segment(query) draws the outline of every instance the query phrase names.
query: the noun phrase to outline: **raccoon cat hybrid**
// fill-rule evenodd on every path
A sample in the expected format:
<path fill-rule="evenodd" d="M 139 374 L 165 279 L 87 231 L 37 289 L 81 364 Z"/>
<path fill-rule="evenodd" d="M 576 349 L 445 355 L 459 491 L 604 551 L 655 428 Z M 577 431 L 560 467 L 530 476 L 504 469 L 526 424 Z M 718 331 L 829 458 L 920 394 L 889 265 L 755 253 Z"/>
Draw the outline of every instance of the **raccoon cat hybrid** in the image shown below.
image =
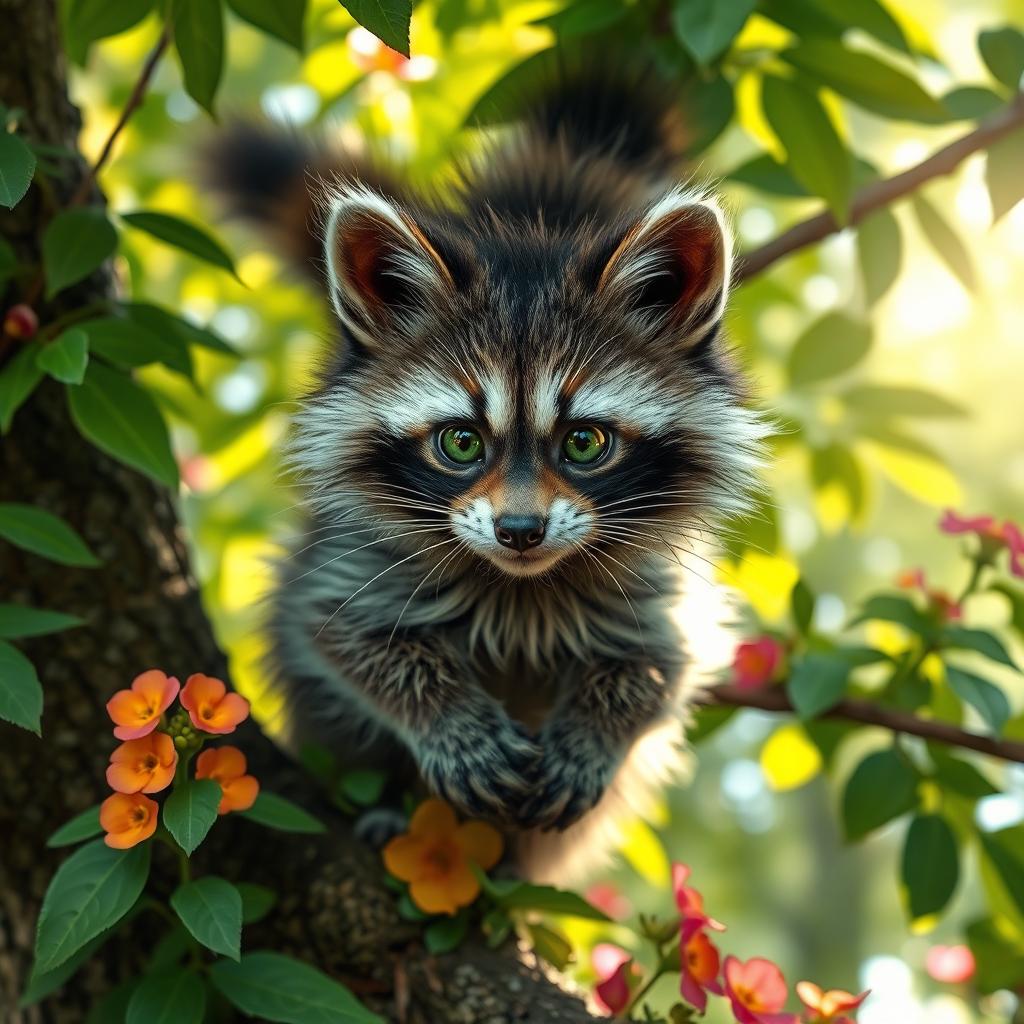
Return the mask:
<path fill-rule="evenodd" d="M 531 101 L 522 127 L 495 140 L 442 197 L 427 198 L 378 170 L 272 130 L 238 127 L 220 139 L 209 160 L 215 186 L 325 287 L 337 319 L 337 351 L 297 417 L 292 456 L 308 490 L 308 531 L 282 563 L 270 614 L 274 667 L 300 725 L 349 763 L 382 765 L 400 777 L 414 777 L 466 814 L 505 825 L 522 869 L 534 878 L 564 877 L 568 859 L 601 851 L 603 826 L 619 804 L 634 808 L 677 764 L 687 692 L 685 646 L 671 611 L 683 579 L 676 557 L 709 521 L 743 508 L 754 479 L 763 424 L 747 407 L 720 337 L 733 259 L 729 228 L 712 194 L 677 183 L 675 114 L 654 82 L 624 83 L 595 70 L 560 82 Z"/>

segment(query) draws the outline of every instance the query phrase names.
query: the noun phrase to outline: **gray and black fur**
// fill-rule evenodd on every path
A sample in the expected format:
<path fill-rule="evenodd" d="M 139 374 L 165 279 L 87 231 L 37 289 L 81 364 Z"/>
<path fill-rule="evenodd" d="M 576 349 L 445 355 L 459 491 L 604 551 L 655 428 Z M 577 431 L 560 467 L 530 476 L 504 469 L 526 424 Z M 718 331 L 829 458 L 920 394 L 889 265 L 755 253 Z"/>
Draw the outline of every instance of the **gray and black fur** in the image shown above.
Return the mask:
<path fill-rule="evenodd" d="M 578 74 L 533 99 L 522 127 L 498 137 L 443 198 L 417 195 L 396 177 L 266 129 L 238 128 L 220 141 L 210 162 L 219 188 L 242 214 L 269 227 L 273 238 L 326 289 L 338 320 L 337 352 L 297 417 L 292 457 L 305 482 L 310 516 L 304 540 L 282 561 L 269 619 L 275 673 L 288 688 L 294 716 L 346 762 L 381 765 L 421 782 L 468 815 L 496 820 L 514 835 L 520 862 L 533 877 L 552 878 L 579 852 L 588 860 L 604 843 L 596 834 L 619 807 L 637 808 L 677 763 L 688 687 L 683 639 L 675 612 L 689 544 L 718 517 L 743 509 L 754 481 L 763 426 L 748 408 L 720 336 L 733 256 L 728 225 L 712 194 L 676 179 L 675 117 L 657 83 Z M 438 436 L 446 427 L 475 430 L 485 446 L 480 461 L 456 465 L 444 455 Z M 596 429 L 606 438 L 602 456 L 588 466 L 566 460 L 562 439 L 574 428 Z"/>

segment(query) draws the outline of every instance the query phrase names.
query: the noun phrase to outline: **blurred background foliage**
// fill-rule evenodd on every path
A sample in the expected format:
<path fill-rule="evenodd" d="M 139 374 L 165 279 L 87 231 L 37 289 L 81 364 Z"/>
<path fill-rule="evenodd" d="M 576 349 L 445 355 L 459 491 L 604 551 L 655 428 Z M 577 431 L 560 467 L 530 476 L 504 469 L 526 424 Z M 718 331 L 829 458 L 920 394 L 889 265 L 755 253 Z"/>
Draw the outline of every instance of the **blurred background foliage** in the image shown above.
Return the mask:
<path fill-rule="evenodd" d="M 1024 455 L 1020 395 L 1024 371 L 1024 203 L 994 221 L 982 154 L 905 202 L 784 261 L 736 291 L 729 321 L 739 358 L 749 370 L 757 399 L 781 421 L 768 477 L 771 498 L 707 575 L 739 593 L 745 615 L 769 627 L 783 622 L 794 580 L 803 576 L 817 593 L 815 626 L 826 635 L 839 630 L 867 590 L 890 587 L 900 571 L 921 566 L 936 584 L 958 591 L 966 570 L 956 543 L 933 528 L 944 505 L 1020 518 L 1024 505 Z M 705 2 L 659 5 L 663 17 L 654 25 L 649 4 L 596 0 L 433 0 L 415 6 L 409 62 L 386 49 L 333 0 L 310 0 L 302 49 L 273 38 L 227 10 L 225 75 L 215 104 L 219 118 L 252 112 L 388 153 L 423 181 L 442 179 L 454 157 L 480 144 L 466 119 L 489 114 L 488 90 L 534 54 L 553 45 L 588 48 L 603 34 L 646 50 L 675 76 L 691 115 L 693 174 L 721 181 L 742 249 L 751 249 L 821 208 L 806 183 L 841 214 L 852 183 L 901 171 L 968 128 L 932 100 L 968 84 L 984 88 L 948 98 L 948 106 L 975 117 L 1008 93 L 983 63 L 975 41 L 980 30 L 1024 19 L 1022 0 L 845 0 L 764 0 L 728 26 Z M 880 730 L 862 729 L 842 741 L 756 712 L 743 712 L 703 744 L 692 784 L 668 794 L 656 822 L 634 824 L 610 880 L 634 909 L 666 913 L 669 857 L 688 861 L 715 914 L 730 923 L 732 952 L 777 959 L 789 975 L 876 994 L 859 1018 L 866 1024 L 955 1024 L 1013 1019 L 1012 970 L 975 989 L 937 985 L 922 969 L 931 946 L 961 941 L 968 924 L 985 914 L 985 883 L 970 857 L 953 906 L 940 922 L 907 923 L 896 882 L 902 823 L 855 847 L 842 845 L 835 809 L 842 783 L 866 752 L 891 742 Z M 181 500 L 206 601 L 240 687 L 261 696 L 257 711 L 271 721 L 280 709 L 258 679 L 258 595 L 268 584 L 267 558 L 296 527 L 292 511 L 298 499 L 279 461 L 289 415 L 329 341 L 322 306 L 305 286 L 289 278 L 276 254 L 235 225 L 221 225 L 195 179 L 193 156 L 212 127 L 169 59 L 162 64 L 103 181 L 113 211 L 160 210 L 199 220 L 227 241 L 242 281 L 127 228 L 117 263 L 127 289 L 217 331 L 239 355 L 195 348 L 195 382 L 158 364 L 140 371 L 171 423 L 183 484 Z M 82 150 L 94 157 L 114 122 L 160 29 L 153 14 L 128 31 L 79 50 L 72 95 L 84 113 Z M 853 49 L 881 56 L 928 92 L 893 91 L 855 69 L 846 89 L 823 89 L 817 108 L 804 111 L 787 78 L 793 65 L 814 80 L 814 52 L 784 68 L 777 53 L 791 43 L 842 38 Z M 1001 791 L 967 806 L 984 829 L 1024 822 L 1024 770 L 984 763 Z M 857 163 L 820 174 L 800 135 L 827 149 L 815 119 L 823 114 Z M 709 628 L 701 656 L 722 667 L 732 655 L 729 637 Z M 898 626 L 873 623 L 867 638 L 889 652 L 906 643 Z M 997 596 L 980 596 L 971 614 L 998 625 L 1006 621 L 1006 607 Z M 579 922 L 566 925 L 583 947 L 616 933 Z M 704 589 L 700 604 L 711 622 L 732 607 Z M 1024 691 L 1008 673 L 1004 682 L 1019 717 Z M 994 906 L 1004 924 L 1014 915 L 1004 899 Z M 1005 733 L 1024 737 L 1024 719 L 1016 717 Z M 821 775 L 824 750 L 833 759 L 828 777 Z"/>

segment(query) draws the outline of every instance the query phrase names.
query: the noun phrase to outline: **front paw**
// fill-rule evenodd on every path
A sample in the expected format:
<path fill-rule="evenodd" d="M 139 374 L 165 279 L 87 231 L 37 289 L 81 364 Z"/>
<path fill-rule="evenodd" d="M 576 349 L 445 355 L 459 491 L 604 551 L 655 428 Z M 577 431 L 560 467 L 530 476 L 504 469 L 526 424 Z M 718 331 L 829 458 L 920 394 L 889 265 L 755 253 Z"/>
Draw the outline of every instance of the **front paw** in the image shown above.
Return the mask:
<path fill-rule="evenodd" d="M 485 707 L 474 711 L 447 716 L 444 722 L 435 724 L 430 735 L 421 742 L 418 757 L 421 773 L 430 789 L 469 817 L 508 822 L 515 822 L 532 786 L 541 749 L 522 727 L 508 718 L 500 708 Z"/>
<path fill-rule="evenodd" d="M 610 751 L 581 729 L 555 725 L 545 730 L 541 738 L 543 753 L 535 783 L 534 793 L 522 809 L 518 821 L 520 827 L 565 830 L 597 805 L 614 776 L 620 760 L 618 753 Z"/>

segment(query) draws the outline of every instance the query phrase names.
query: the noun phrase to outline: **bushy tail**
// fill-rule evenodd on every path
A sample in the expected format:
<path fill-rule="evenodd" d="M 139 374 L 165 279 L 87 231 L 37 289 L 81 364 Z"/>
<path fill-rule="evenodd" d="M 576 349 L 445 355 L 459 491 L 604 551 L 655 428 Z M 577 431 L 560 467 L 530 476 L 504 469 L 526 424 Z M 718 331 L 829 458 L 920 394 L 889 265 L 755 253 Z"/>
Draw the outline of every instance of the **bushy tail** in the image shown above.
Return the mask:
<path fill-rule="evenodd" d="M 398 186 L 379 167 L 282 126 L 240 120 L 224 128 L 208 142 L 201 153 L 203 176 L 207 188 L 224 200 L 229 214 L 246 220 L 261 230 L 289 261 L 320 284 L 324 278 L 322 197 L 333 183 L 355 178 L 388 194 L 396 194 Z"/>

